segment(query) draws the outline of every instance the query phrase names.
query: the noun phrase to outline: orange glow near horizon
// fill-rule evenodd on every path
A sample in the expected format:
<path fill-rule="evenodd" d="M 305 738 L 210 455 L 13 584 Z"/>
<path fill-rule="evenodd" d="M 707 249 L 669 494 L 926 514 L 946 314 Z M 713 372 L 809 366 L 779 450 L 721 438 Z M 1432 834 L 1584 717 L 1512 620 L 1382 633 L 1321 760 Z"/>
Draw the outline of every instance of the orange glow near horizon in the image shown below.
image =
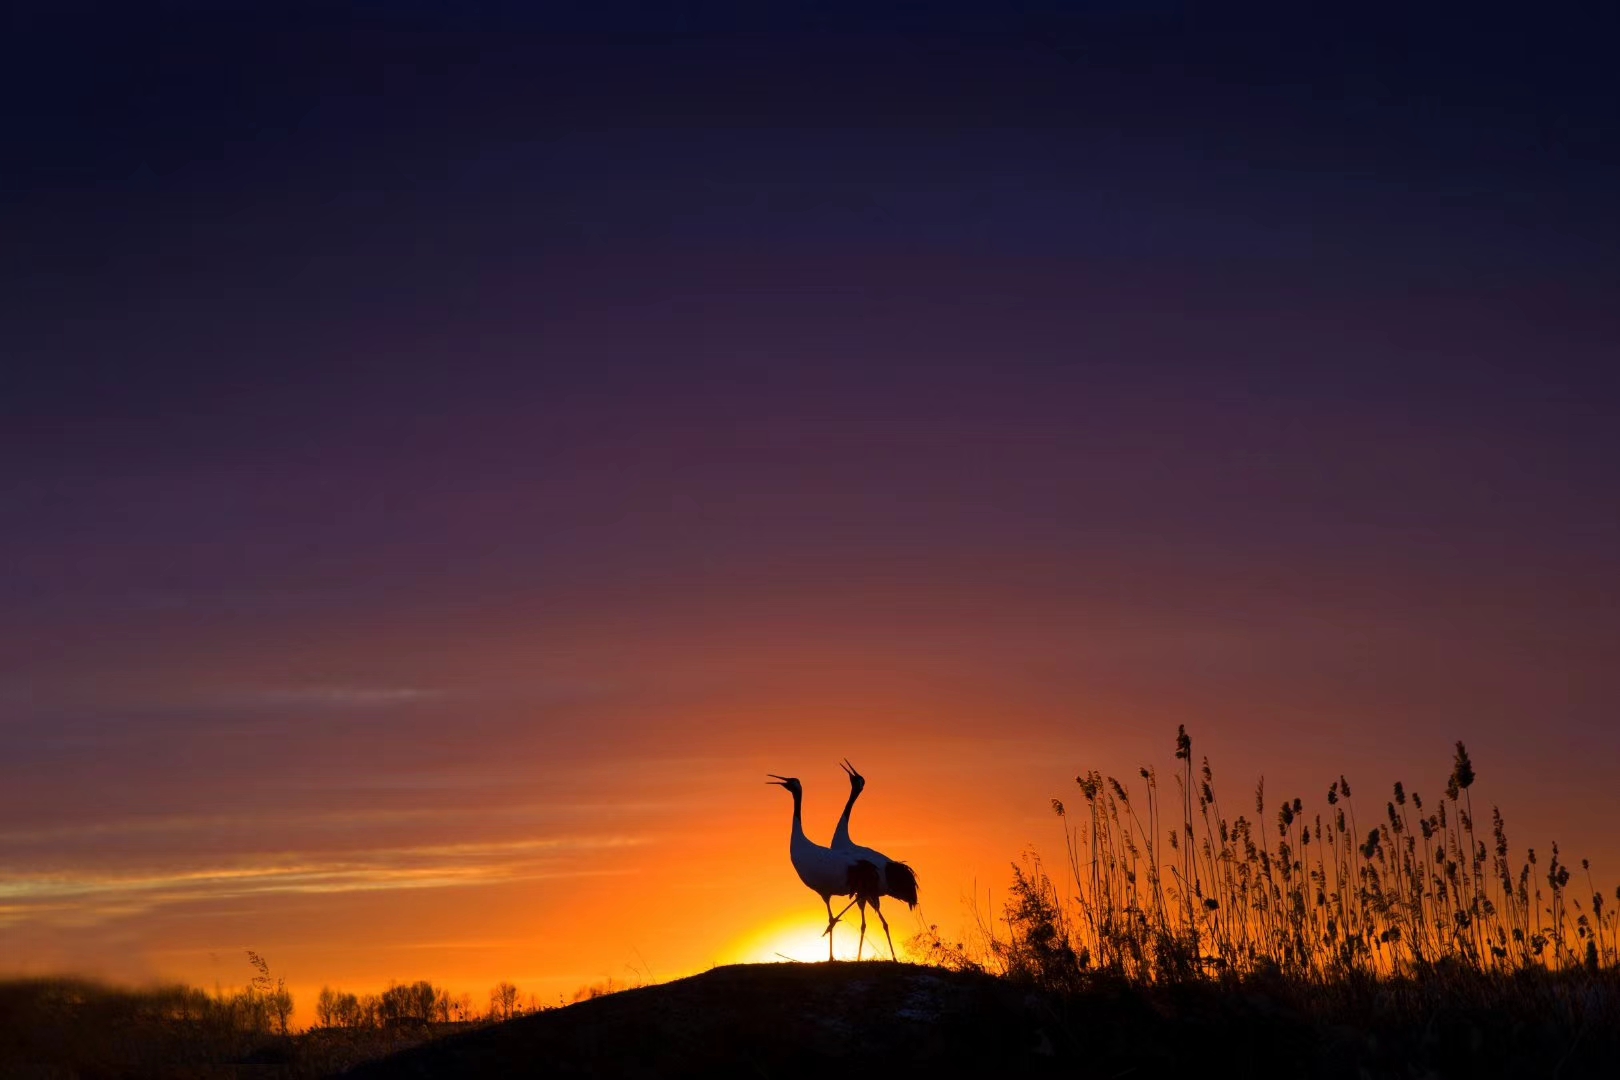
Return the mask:
<path fill-rule="evenodd" d="M 303 1024 L 322 984 L 361 993 L 426 978 L 485 1008 L 489 987 L 505 979 L 540 1004 L 557 1005 L 589 985 L 665 981 L 727 963 L 824 960 L 822 901 L 797 880 L 787 857 L 791 798 L 763 781 L 768 772 L 801 777 L 809 836 L 826 843 L 848 791 L 838 760 L 850 757 L 869 780 L 853 821 L 855 839 L 912 863 L 921 877 L 921 909 L 886 906 L 897 949 L 929 923 L 959 941 L 979 913 L 998 914 L 1011 864 L 1030 846 L 1058 864 L 1063 836 L 1048 799 L 1074 799 L 1073 776 L 1090 767 L 1130 779 L 1143 762 L 1167 771 L 1177 722 L 1186 722 L 1230 806 L 1242 806 L 1262 773 L 1269 791 L 1319 801 L 1329 782 L 1348 772 L 1373 809 L 1396 778 L 1427 796 L 1442 791 L 1453 737 L 1468 738 L 1481 779 L 1475 796 L 1501 804 L 1516 851 L 1556 839 L 1572 858 L 1590 856 L 1602 881 L 1620 865 L 1605 819 L 1603 763 L 1496 721 L 1456 730 L 1323 675 L 1292 682 L 1283 667 L 1245 674 L 1245 658 L 1298 648 L 1304 630 L 1284 619 L 1263 635 L 1193 616 L 1112 614 L 1107 628 L 1026 605 L 1024 621 L 971 618 L 966 594 L 943 591 L 863 620 L 831 594 L 782 604 L 774 619 L 714 620 L 671 633 L 672 614 L 651 608 L 537 635 L 511 623 L 459 650 L 399 626 L 312 635 L 304 662 L 282 655 L 275 665 L 204 655 L 207 680 L 169 671 L 170 685 L 189 685 L 185 708 L 243 717 L 191 735 L 190 751 L 216 764 L 173 783 L 111 765 L 80 778 L 96 797 L 0 830 L 11 860 L 0 886 L 0 954 L 13 972 L 77 972 L 139 982 L 166 978 L 231 989 L 248 981 L 244 949 L 260 951 L 294 991 Z M 1542 689 L 1531 672 L 1499 672 L 1475 683 L 1467 705 L 1489 716 Z M 1414 703 L 1442 683 L 1456 687 L 1456 644 L 1401 676 Z M 859 915 L 852 911 L 835 931 L 838 956 L 854 958 Z M 311 676 L 340 654 L 370 679 Z M 865 957 L 886 957 L 881 928 L 870 920 Z M 55 785 L 10 794 L 50 806 Z M 1158 668 L 1175 661 L 1187 675 L 1164 682 Z M 150 693 L 134 683 L 95 692 Z"/>
<path fill-rule="evenodd" d="M 730 963 L 823 962 L 828 959 L 827 940 L 818 928 L 799 916 L 787 916 L 743 937 L 724 954 Z M 858 912 L 853 909 L 837 928 L 833 955 L 840 961 L 855 961 L 860 939 Z M 893 912 L 886 912 L 890 919 L 896 953 L 900 960 L 911 959 L 905 940 L 915 931 L 912 917 L 907 913 L 896 919 Z M 861 960 L 889 959 L 881 928 L 875 917 L 869 915 L 869 925 Z M 844 905 L 835 903 L 835 912 Z"/>
<path fill-rule="evenodd" d="M 817 962 L 826 958 L 822 904 L 794 875 L 786 853 L 791 800 L 761 782 L 765 772 L 790 769 L 805 781 L 807 830 L 825 842 L 847 791 L 833 762 L 848 752 L 870 779 L 855 819 L 856 838 L 914 862 L 922 878 L 923 906 L 914 914 L 896 901 L 887 909 L 897 949 L 932 921 L 948 937 L 961 937 L 973 895 L 985 911 L 999 904 L 1009 864 L 1031 842 L 1053 862 L 1061 855 L 1061 832 L 1045 800 L 1052 795 L 1071 798 L 1072 761 L 1103 765 L 1127 778 L 1136 759 L 1164 767 L 1168 754 L 1129 738 L 1085 749 L 1077 738 L 1049 748 L 1030 736 L 940 739 L 926 745 L 887 743 L 875 729 L 858 753 L 833 734 L 735 757 L 644 758 L 554 771 L 552 802 L 484 804 L 472 817 L 446 811 L 449 828 L 434 826 L 434 813 L 400 815 L 415 843 L 395 836 L 362 852 L 235 854 L 213 869 L 159 869 L 6 883 L 0 929 L 16 968 L 27 971 L 81 971 L 137 981 L 174 977 L 208 988 L 241 986 L 249 976 L 241 950 L 254 947 L 290 982 L 305 1024 L 321 985 L 374 993 L 394 981 L 432 980 L 484 1008 L 489 987 L 506 979 L 539 1004 L 564 1003 L 585 986 L 670 980 L 724 963 Z M 1199 739 L 1229 791 L 1251 789 L 1253 778 L 1222 767 L 1238 747 Z M 1505 798 L 1515 785 L 1506 765 L 1476 751 L 1486 788 L 1494 779 Z M 837 956 L 854 959 L 859 914 L 852 910 L 837 929 Z M 1267 784 L 1308 791 L 1292 770 L 1270 760 Z M 312 838 L 336 824 L 287 816 L 285 828 Z M 887 957 L 876 918 L 869 925 L 865 958 Z M 1445 758 L 1437 753 L 1430 781 L 1416 786 L 1439 793 Z M 1517 827 L 1509 800 L 1510 830 L 1529 841 L 1534 820 Z M 386 833 L 400 826 L 384 814 L 366 827 Z M 197 826 L 205 836 L 230 827 L 223 817 Z M 120 939 L 140 943 L 109 955 L 106 942 Z M 171 837 L 179 824 L 150 826 Z"/>

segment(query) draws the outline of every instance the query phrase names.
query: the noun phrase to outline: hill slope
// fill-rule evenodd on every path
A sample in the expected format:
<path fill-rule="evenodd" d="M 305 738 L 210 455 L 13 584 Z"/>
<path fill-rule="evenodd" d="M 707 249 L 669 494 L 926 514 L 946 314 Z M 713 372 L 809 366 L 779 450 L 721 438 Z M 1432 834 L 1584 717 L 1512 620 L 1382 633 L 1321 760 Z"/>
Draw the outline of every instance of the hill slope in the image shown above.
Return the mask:
<path fill-rule="evenodd" d="M 901 964 L 865 963 L 735 965 L 663 985 L 627 991 L 438 1041 L 355 1070 L 348 1075 L 368 1079 L 445 1076 L 686 1076 L 725 1074 L 768 1076 L 829 1075 L 844 1068 L 995 1066 L 998 1070 L 1051 1060 L 1055 1047 L 1037 1011 L 1018 988 L 990 977 Z"/>
<path fill-rule="evenodd" d="M 987 975 L 887 962 L 733 965 L 667 984 L 629 991 L 443 1039 L 358 1068 L 348 1075 L 368 1080 L 452 1076 L 694 1076 L 823 1077 L 857 1072 L 866 1076 L 946 1075 L 972 1069 L 983 1075 L 1158 1076 L 1216 1064 L 1237 1069 L 1304 1075 L 1332 1075 L 1336 1053 L 1307 1023 L 1267 1000 L 1225 994 L 1215 1011 L 1148 999 L 1136 991 L 1100 989 L 1063 1000 Z"/>
<path fill-rule="evenodd" d="M 1441 995 L 1403 994 L 1388 984 L 1367 982 L 1340 987 L 1330 1007 L 1304 1016 L 1319 991 L 1283 982 L 1205 983 L 1148 991 L 1099 982 L 1077 995 L 1046 994 L 992 976 L 886 962 L 735 965 L 663 985 L 625 992 L 443 1038 L 354 1069 L 349 1076 L 373 1080 L 473 1076 L 714 1077 L 892 1077 L 938 1075 L 1112 1077 L 1251 1075 L 1351 1078 L 1426 1078 L 1508 1076 L 1620 1076 L 1620 1026 L 1611 1021 L 1620 998 L 1620 982 L 1549 976 L 1465 981 Z"/>

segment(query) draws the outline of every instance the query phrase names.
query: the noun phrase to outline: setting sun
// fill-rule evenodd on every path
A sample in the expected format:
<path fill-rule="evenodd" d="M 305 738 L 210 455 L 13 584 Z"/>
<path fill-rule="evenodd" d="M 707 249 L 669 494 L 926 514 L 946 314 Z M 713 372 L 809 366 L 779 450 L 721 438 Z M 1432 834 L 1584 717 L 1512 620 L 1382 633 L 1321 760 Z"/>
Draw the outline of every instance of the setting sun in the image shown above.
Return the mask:
<path fill-rule="evenodd" d="M 828 959 L 827 939 L 821 932 L 824 923 L 817 925 L 814 918 L 784 917 L 741 939 L 727 952 L 725 962 L 738 963 L 801 962 L 807 963 L 824 962 Z M 834 957 L 839 960 L 855 961 L 859 935 L 859 914 L 853 908 L 835 930 Z M 867 960 L 887 957 L 887 949 L 875 918 L 869 918 L 869 926 L 861 956 Z M 913 933 L 910 917 L 891 919 L 897 953 L 902 960 L 909 958 L 903 939 Z M 877 932 L 874 946 L 873 930 Z"/>

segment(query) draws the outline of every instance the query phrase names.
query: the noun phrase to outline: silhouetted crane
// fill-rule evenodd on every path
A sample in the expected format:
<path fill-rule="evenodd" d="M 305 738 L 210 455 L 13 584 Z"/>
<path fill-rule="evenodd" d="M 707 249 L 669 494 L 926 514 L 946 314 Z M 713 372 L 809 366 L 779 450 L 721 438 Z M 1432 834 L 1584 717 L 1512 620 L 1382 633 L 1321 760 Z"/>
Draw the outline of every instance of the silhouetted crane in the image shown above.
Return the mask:
<path fill-rule="evenodd" d="M 829 924 L 828 937 L 832 926 L 853 905 L 859 905 L 861 913 L 861 933 L 856 956 L 859 961 L 866 929 L 865 907 L 870 904 L 880 919 L 893 959 L 897 959 L 887 923 L 880 906 L 881 896 L 888 896 L 904 901 L 914 910 L 918 900 L 918 885 L 914 871 L 906 864 L 875 850 L 855 844 L 850 837 L 849 824 L 854 804 L 864 789 L 865 780 L 846 759 L 840 765 L 849 777 L 851 788 L 848 800 L 835 829 L 831 850 L 852 860 L 849 875 L 854 898 Z"/>
<path fill-rule="evenodd" d="M 783 786 L 794 798 L 790 845 L 791 862 L 801 881 L 824 899 L 829 921 L 824 935 L 829 937 L 829 960 L 833 959 L 832 930 L 841 917 L 831 914 L 830 896 L 859 894 L 859 890 L 871 887 L 877 878 L 870 863 L 863 870 L 855 867 L 856 860 L 813 842 L 805 835 L 802 824 L 802 787 L 800 779 L 767 774 L 772 777 L 767 783 Z"/>

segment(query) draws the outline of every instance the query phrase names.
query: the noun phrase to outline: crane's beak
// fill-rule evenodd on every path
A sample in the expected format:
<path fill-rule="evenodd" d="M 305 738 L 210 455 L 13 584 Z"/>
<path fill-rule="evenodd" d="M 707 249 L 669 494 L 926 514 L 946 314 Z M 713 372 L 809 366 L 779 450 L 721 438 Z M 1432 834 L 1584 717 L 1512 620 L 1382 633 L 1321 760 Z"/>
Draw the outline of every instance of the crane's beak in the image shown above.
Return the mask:
<path fill-rule="evenodd" d="M 765 782 L 769 785 L 777 785 L 786 787 L 787 783 L 786 779 L 775 774 L 766 774 L 773 778 Z"/>

